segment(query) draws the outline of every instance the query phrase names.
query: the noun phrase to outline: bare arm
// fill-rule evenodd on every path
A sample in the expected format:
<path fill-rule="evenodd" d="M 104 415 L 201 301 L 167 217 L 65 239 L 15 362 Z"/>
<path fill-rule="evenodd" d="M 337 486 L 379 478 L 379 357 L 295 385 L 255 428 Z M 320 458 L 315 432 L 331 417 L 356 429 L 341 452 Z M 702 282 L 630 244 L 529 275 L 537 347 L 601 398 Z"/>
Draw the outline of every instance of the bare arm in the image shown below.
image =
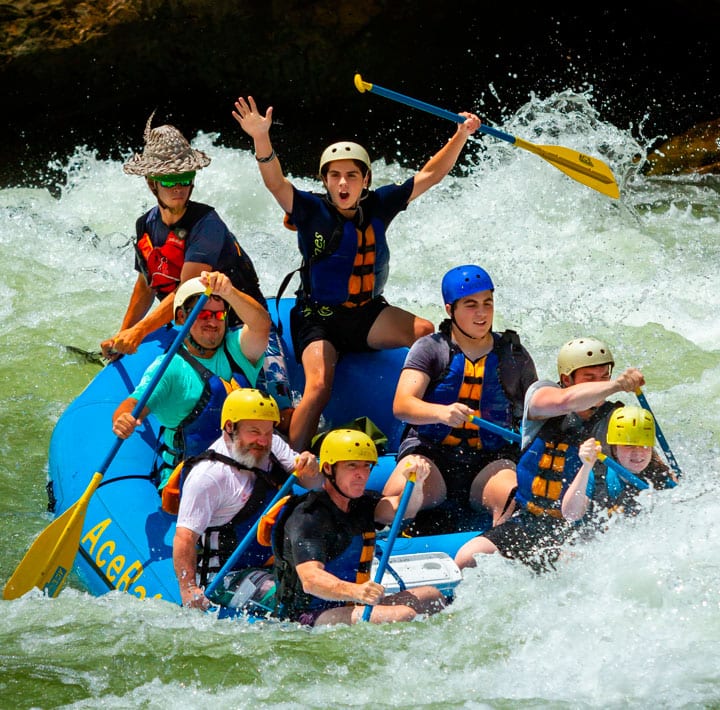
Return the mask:
<path fill-rule="evenodd" d="M 563 388 L 551 387 L 541 387 L 534 392 L 528 410 L 529 419 L 543 419 L 586 410 L 598 405 L 607 399 L 610 395 L 620 392 L 634 392 L 645 383 L 642 373 L 634 368 L 629 368 L 614 380 L 583 382 Z"/>
<path fill-rule="evenodd" d="M 139 275 L 131 301 L 131 307 L 137 292 L 137 302 L 133 309 L 132 318 L 130 305 L 123 323 L 122 330 L 112 339 L 104 342 L 101 346 L 105 345 L 121 354 L 133 354 L 144 339 L 152 332 L 172 321 L 174 317 L 174 292 L 165 296 L 155 309 L 148 313 L 154 297 L 154 291 L 148 287 L 143 276 Z M 201 275 L 203 271 L 212 272 L 212 265 L 198 262 L 184 262 L 181 273 L 180 283 Z M 142 305 L 148 297 L 149 299 L 141 314 Z M 144 291 L 141 285 L 141 281 L 145 286 Z"/>
<path fill-rule="evenodd" d="M 173 564 L 178 583 L 183 606 L 202 609 L 207 609 L 210 603 L 196 583 L 196 568 L 197 562 L 196 543 L 200 536 L 188 528 L 177 526 L 173 543 Z"/>
<path fill-rule="evenodd" d="M 430 382 L 430 377 L 425 373 L 418 370 L 407 368 L 402 370 L 397 385 L 393 403 L 393 413 L 397 418 L 412 424 L 417 425 L 440 423 L 455 427 L 461 426 L 473 412 L 471 408 L 464 404 L 458 402 L 446 405 L 427 402 L 422 399 Z"/>
<path fill-rule="evenodd" d="M 229 278 L 220 272 L 211 272 L 203 271 L 201 275 L 201 282 L 212 289 L 213 294 L 219 296 L 225 300 L 235 312 L 244 324 L 241 331 L 241 348 L 244 355 L 253 363 L 257 363 L 267 349 L 270 330 L 271 320 L 268 312 L 261 304 L 251 297 L 235 288 Z"/>
<path fill-rule="evenodd" d="M 248 96 L 247 100 L 240 96 L 235 103 L 235 110 L 231 113 L 241 127 L 254 140 L 254 149 L 256 158 L 266 158 L 273 156 L 272 160 L 257 162 L 265 185 L 285 212 L 291 213 L 293 205 L 293 190 L 292 185 L 284 175 L 278 158 L 274 153 L 269 135 L 270 127 L 272 123 L 272 107 L 268 107 L 267 111 L 264 116 L 258 111 L 256 103 L 252 96 Z"/>
<path fill-rule="evenodd" d="M 143 274 L 138 274 L 131 298 L 125 316 L 121 325 L 121 330 L 129 328 L 139 322 L 147 313 L 152 305 L 155 295 L 155 291 L 148 284 Z"/>
<path fill-rule="evenodd" d="M 124 440 L 128 438 L 134 431 L 136 427 L 140 426 L 145 418 L 150 412 L 149 408 L 145 406 L 137 419 L 132 416 L 132 412 L 137 404 L 139 400 L 132 397 L 128 397 L 120 403 L 113 414 L 112 420 L 113 422 L 112 430 L 115 435 Z"/>
<path fill-rule="evenodd" d="M 296 565 L 296 571 L 301 582 L 305 593 L 327 600 L 354 602 L 361 604 L 376 604 L 384 597 L 384 587 L 371 581 L 360 584 L 344 581 L 324 569 L 324 565 L 318 561 L 313 560 Z"/>
<path fill-rule="evenodd" d="M 471 113 L 463 112 L 459 115 L 466 116 L 466 121 L 458 125 L 456 132 L 448 142 L 434 155 L 430 159 L 415 176 L 414 185 L 409 201 L 413 200 L 438 183 L 449 173 L 457 160 L 469 136 L 479 128 L 481 122 L 477 116 Z"/>
<path fill-rule="evenodd" d="M 116 359 L 121 354 L 133 354 L 145 335 L 140 333 L 139 339 L 132 329 L 142 321 L 150 309 L 156 292 L 149 287 L 145 278 L 142 274 L 138 275 L 120 330 L 116 335 L 101 342 L 100 346 L 104 357 L 110 360 Z"/>
<path fill-rule="evenodd" d="M 563 497 L 561 504 L 561 511 L 564 518 L 570 521 L 577 521 L 585 515 L 589 502 L 586 492 L 589 476 L 600 450 L 600 444 L 593 438 L 589 438 L 579 448 L 579 454 L 582 465 Z"/>

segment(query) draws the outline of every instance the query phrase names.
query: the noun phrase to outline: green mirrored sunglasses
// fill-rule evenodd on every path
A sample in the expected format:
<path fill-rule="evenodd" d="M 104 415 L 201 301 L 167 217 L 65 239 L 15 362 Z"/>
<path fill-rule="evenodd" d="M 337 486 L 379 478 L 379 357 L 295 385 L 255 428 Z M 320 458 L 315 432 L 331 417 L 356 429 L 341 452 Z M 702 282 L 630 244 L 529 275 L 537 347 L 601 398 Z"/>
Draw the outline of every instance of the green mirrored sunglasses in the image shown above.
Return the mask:
<path fill-rule="evenodd" d="M 186 187 L 192 185 L 195 177 L 196 172 L 194 171 L 184 173 L 171 175 L 165 175 L 151 176 L 151 179 L 159 183 L 163 188 L 172 188 L 176 186 L 181 186 Z"/>

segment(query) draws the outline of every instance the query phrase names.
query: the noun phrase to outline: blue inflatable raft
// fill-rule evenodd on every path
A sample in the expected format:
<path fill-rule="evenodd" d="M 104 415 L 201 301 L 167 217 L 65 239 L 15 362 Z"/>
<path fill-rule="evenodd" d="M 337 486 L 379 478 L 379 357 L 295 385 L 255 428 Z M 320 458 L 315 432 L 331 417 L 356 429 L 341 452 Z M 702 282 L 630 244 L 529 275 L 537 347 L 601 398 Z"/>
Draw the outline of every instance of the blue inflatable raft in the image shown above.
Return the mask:
<path fill-rule="evenodd" d="M 171 556 L 176 518 L 162 510 L 157 489 L 149 478 L 159 426 L 152 416 L 121 445 L 89 502 L 74 571 L 79 584 L 96 597 L 116 588 L 142 598 L 160 598 L 177 604 L 181 603 Z M 49 452 L 49 476 L 56 517 L 76 503 L 117 440 L 110 427 L 116 405 L 130 394 L 149 363 L 168 348 L 178 331 L 169 327 L 150 334 L 133 356 L 126 356 L 104 367 L 64 412 L 53 430 Z M 340 426 L 362 416 L 369 417 L 388 438 L 387 447 L 371 477 L 369 487 L 380 491 L 395 464 L 395 455 L 404 425 L 391 414 L 394 390 L 407 350 L 403 349 L 343 356 L 338 364 L 332 400 L 322 414 L 326 427 Z M 478 528 L 468 532 L 416 537 L 398 537 L 394 545 L 388 571 L 383 581 L 389 592 L 405 585 L 433 584 L 450 596 L 461 576 L 451 559 L 463 543 L 486 527 L 478 520 Z M 304 381 L 302 370 L 296 363 L 289 336 L 289 312 L 293 299 L 280 299 L 278 309 L 292 390 L 302 392 Z"/>

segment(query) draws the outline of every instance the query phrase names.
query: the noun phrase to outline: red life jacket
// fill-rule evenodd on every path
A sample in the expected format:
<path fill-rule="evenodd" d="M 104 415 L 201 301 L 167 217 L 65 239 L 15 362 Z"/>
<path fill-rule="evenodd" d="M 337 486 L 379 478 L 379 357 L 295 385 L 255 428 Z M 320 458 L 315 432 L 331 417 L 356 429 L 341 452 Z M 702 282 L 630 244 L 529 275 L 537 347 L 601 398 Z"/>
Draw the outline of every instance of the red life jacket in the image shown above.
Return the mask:
<path fill-rule="evenodd" d="M 137 247 L 146 264 L 146 276 L 149 286 L 164 295 L 174 291 L 180 281 L 180 274 L 184 263 L 185 239 L 177 236 L 174 231 L 170 231 L 164 244 L 160 247 L 153 247 L 150 236 L 147 232 L 137 241 Z"/>
<path fill-rule="evenodd" d="M 163 296 L 173 292 L 180 282 L 181 271 L 185 260 L 186 238 L 190 233 L 195 224 L 214 208 L 200 203 L 188 202 L 186 211 L 179 221 L 171 228 L 163 246 L 154 246 L 147 227 L 147 218 L 152 210 L 138 219 L 136 225 L 136 239 L 135 248 L 146 279 L 150 287 Z"/>

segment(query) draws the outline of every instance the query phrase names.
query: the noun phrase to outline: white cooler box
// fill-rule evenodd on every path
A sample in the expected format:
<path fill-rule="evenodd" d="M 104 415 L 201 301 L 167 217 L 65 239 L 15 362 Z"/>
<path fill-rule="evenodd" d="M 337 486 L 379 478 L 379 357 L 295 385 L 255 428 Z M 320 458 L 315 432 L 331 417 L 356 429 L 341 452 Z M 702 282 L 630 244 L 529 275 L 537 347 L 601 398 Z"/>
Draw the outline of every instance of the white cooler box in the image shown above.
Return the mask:
<path fill-rule="evenodd" d="M 392 573 L 391 568 L 402 580 L 406 588 L 412 588 L 425 585 L 431 585 L 437 588 L 446 596 L 452 596 L 453 591 L 462 579 L 461 571 L 450 556 L 443 552 L 430 552 L 424 553 L 391 556 L 381 583 L 388 594 L 400 592 L 400 584 Z M 371 574 L 371 579 L 375 578 L 378 562 L 377 557 L 373 562 Z"/>

